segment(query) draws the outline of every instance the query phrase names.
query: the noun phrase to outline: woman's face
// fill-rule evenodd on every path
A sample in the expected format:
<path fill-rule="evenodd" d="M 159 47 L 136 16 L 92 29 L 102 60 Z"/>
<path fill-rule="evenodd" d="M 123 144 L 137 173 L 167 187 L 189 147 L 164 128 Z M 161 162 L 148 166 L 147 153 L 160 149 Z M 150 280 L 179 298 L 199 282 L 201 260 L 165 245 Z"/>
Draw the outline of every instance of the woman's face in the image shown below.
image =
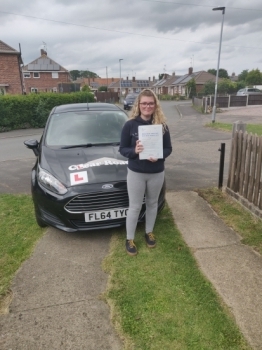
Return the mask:
<path fill-rule="evenodd" d="M 153 96 L 142 96 L 140 99 L 139 105 L 141 117 L 146 120 L 150 119 L 155 110 L 156 106 L 155 101 Z"/>

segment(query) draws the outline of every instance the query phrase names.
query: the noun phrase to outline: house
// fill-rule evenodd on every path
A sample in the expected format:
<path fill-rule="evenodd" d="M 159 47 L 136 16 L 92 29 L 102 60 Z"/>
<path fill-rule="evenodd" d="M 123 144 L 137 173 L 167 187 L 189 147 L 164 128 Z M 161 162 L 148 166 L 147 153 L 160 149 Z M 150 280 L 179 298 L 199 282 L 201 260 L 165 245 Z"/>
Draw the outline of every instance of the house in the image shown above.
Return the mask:
<path fill-rule="evenodd" d="M 97 91 L 101 86 L 105 86 L 109 87 L 111 83 L 114 83 L 119 81 L 121 79 L 117 78 L 93 78 L 89 77 L 91 78 L 78 78 L 75 82 L 80 84 L 81 87 L 87 85 L 92 89 L 90 90 Z"/>
<path fill-rule="evenodd" d="M 41 48 L 41 56 L 33 61 L 22 68 L 23 75 L 26 91 L 26 93 L 35 92 L 59 92 L 58 84 L 68 83 L 71 82 L 69 71 L 53 60 L 47 56 L 47 52 Z"/>
<path fill-rule="evenodd" d="M 173 88 L 173 93 L 176 94 L 182 95 L 186 95 L 186 85 L 190 80 L 194 79 L 196 84 L 196 93 L 199 93 L 207 82 L 211 81 L 215 82 L 216 78 L 214 75 L 205 71 L 193 72 L 193 68 L 191 67 L 190 67 L 187 74 L 184 75 L 179 78 L 172 84 Z M 218 81 L 221 80 L 219 77 Z"/>
<path fill-rule="evenodd" d="M 128 77 L 125 79 L 121 79 L 121 86 L 120 85 L 120 78 L 117 82 L 113 82 L 109 85 L 108 90 L 114 92 L 119 92 L 121 87 L 121 91 L 124 96 L 128 94 L 129 93 L 137 93 L 141 92 L 144 88 L 152 89 L 152 88 L 156 81 L 154 76 L 152 81 L 150 77 L 149 76 L 148 80 L 136 80 L 135 76 L 130 81 Z"/>
<path fill-rule="evenodd" d="M 239 81 L 238 80 L 238 75 L 234 74 L 236 73 L 234 71 L 230 77 L 229 75 L 229 79 L 233 82 Z"/>
<path fill-rule="evenodd" d="M 21 52 L 14 49 L 2 41 L 0 39 L 0 94 L 23 94 L 23 79 L 21 70 L 21 66 L 23 63 L 21 56 Z"/>
<path fill-rule="evenodd" d="M 177 76 L 176 77 L 175 72 L 173 72 L 172 75 L 166 74 L 164 74 L 163 78 L 155 83 L 152 88 L 154 92 L 158 95 L 163 95 L 167 94 L 170 95 L 174 95 L 174 86 L 172 85 L 175 81 L 181 77 L 182 76 Z"/>

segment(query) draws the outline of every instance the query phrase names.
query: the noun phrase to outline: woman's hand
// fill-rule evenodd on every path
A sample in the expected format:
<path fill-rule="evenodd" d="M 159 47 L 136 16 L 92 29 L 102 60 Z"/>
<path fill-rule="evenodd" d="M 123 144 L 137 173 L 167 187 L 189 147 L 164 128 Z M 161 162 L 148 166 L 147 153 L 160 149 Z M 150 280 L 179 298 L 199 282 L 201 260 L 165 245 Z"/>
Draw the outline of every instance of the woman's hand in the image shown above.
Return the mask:
<path fill-rule="evenodd" d="M 156 162 L 158 159 L 157 158 L 149 157 L 148 160 L 152 162 Z"/>
<path fill-rule="evenodd" d="M 137 140 L 136 142 L 135 153 L 138 154 L 144 150 L 144 148 L 140 140 Z"/>

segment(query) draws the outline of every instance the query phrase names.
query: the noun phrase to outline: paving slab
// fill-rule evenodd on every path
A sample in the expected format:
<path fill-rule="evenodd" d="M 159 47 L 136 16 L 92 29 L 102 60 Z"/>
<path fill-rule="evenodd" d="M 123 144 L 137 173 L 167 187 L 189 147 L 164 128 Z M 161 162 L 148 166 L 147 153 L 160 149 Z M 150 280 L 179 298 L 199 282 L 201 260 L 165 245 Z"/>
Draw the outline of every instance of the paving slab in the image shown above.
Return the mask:
<path fill-rule="evenodd" d="M 183 191 L 179 192 L 167 192 L 167 201 L 173 215 L 174 220 L 186 243 L 190 247 L 201 270 L 213 285 L 216 290 L 233 314 L 237 324 L 251 346 L 256 350 L 262 349 L 262 256 L 249 247 L 242 244 L 240 236 L 230 228 L 226 226 L 222 220 L 217 216 L 208 203 L 195 192 L 191 191 Z"/>

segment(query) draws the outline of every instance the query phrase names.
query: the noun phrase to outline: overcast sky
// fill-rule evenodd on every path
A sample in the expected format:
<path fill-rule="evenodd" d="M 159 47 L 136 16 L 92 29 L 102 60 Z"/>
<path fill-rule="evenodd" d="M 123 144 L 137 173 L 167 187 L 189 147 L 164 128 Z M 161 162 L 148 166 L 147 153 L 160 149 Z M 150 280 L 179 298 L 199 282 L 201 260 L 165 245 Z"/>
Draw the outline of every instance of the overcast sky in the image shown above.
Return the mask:
<path fill-rule="evenodd" d="M 193 66 L 194 72 L 217 67 L 221 27 L 223 16 L 221 11 L 211 11 L 216 6 L 226 6 L 225 10 L 220 63 L 220 68 L 226 69 L 230 76 L 234 71 L 237 75 L 245 69 L 251 70 L 258 68 L 262 72 L 262 0 L 170 0 L 164 1 L 142 0 L 24 0 L 0 0 L 0 39 L 18 51 L 21 43 L 22 57 L 25 65 L 39 57 L 41 48 L 46 48 L 48 56 L 69 70 L 90 70 L 102 77 L 119 77 L 120 73 L 119 59 L 123 59 L 121 63 L 121 77 L 126 78 L 147 79 L 164 72 L 171 74 L 174 72 L 178 75 L 187 74 L 189 66 Z"/>

